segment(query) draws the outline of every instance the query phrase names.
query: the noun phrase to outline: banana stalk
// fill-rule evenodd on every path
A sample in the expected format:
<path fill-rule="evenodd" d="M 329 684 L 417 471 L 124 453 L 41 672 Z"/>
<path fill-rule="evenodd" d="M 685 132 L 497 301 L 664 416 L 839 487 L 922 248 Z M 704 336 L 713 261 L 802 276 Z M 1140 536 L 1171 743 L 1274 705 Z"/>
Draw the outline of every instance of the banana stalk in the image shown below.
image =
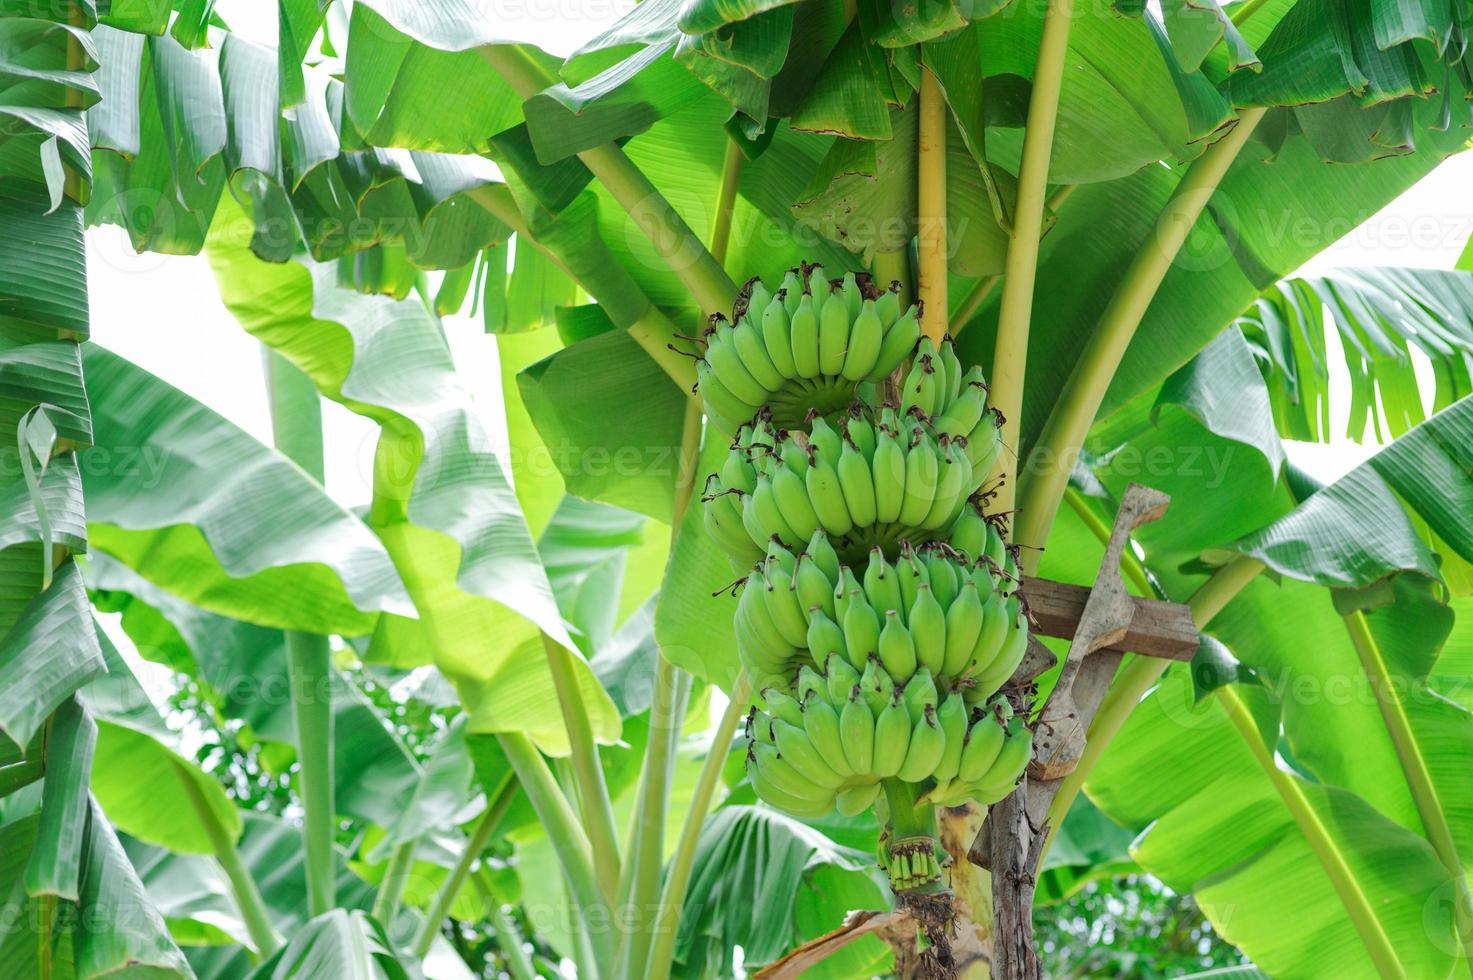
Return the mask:
<path fill-rule="evenodd" d="M 946 329 L 948 308 L 947 295 L 947 254 L 946 147 L 947 106 L 939 83 L 929 68 L 922 65 L 919 97 L 920 113 L 918 136 L 918 225 L 919 291 L 922 308 L 928 315 L 923 318 L 923 333 L 939 346 Z"/>
<path fill-rule="evenodd" d="M 716 259 L 676 211 L 616 143 L 608 143 L 577 153 L 579 158 L 628 213 L 634 224 L 644 231 L 652 245 L 708 315 L 730 309 L 738 289 Z M 481 56 L 524 100 L 560 81 L 516 45 L 488 45 L 478 49 Z"/>
<path fill-rule="evenodd" d="M 1073 0 L 1049 0 L 1034 73 L 1023 145 L 1011 235 L 1006 259 L 1001 303 L 991 376 L 993 398 L 1004 418 L 1002 438 L 1004 450 L 997 459 L 995 474 L 1001 478 L 997 507 L 1004 514 L 1014 508 L 1021 415 L 1033 297 L 1044 214 L 1047 179 L 1073 11 Z"/>
<path fill-rule="evenodd" d="M 1241 109 L 1237 126 L 1194 161 L 1160 214 L 1154 230 L 1135 257 L 1091 336 L 1029 456 L 1056 462 L 1022 474 L 1019 506 L 1021 510 L 1013 541 L 1029 547 L 1024 554 L 1024 572 L 1033 573 L 1068 483 L 1069 467 L 1056 461 L 1074 459 L 1103 401 L 1109 385 L 1151 301 L 1195 222 L 1234 160 L 1267 110 L 1260 108 Z"/>

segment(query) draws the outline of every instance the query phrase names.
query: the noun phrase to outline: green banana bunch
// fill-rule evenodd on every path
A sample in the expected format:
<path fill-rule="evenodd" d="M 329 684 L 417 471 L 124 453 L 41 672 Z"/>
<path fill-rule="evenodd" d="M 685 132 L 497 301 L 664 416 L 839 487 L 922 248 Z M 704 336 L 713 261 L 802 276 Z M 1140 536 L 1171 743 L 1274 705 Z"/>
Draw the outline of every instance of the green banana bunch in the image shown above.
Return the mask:
<path fill-rule="evenodd" d="M 878 543 L 891 548 L 900 541 L 916 544 L 943 537 L 968 509 L 968 502 L 986 473 L 973 464 L 965 438 L 936 433 L 918 414 L 900 417 L 888 406 L 876 412 L 856 403 L 835 429 L 822 415 L 809 417 L 810 432 L 778 430 L 765 414 L 742 426 L 719 471 L 708 478 L 704 495 L 708 531 L 743 568 L 775 537 L 791 548 L 799 548 L 822 529 L 838 553 L 853 560 Z"/>
<path fill-rule="evenodd" d="M 876 289 L 868 275 L 851 273 L 831 282 L 822 266 L 805 264 L 788 272 L 775 294 L 756 277 L 743 286 L 730 321 L 718 316 L 703 337 L 705 347 L 697 367 L 698 385 L 708 414 L 730 432 L 765 407 L 783 426 L 796 427 L 813 408 L 825 414 L 841 410 L 856 398 L 862 384 L 886 379 L 912 353 L 920 336 L 919 307 L 900 310 L 897 289 Z"/>
<path fill-rule="evenodd" d="M 972 562 L 943 542 L 930 542 L 917 549 L 902 541 L 898 560 L 892 565 L 878 546 L 872 549 L 862 574 L 842 562 L 821 528 L 810 538 L 806 550 L 795 554 L 775 539 L 769 542 L 768 553 L 754 566 L 741 591 L 735 623 L 739 651 L 745 665 L 758 677 L 789 676 L 800 663 L 823 664 L 836 654 L 861 673 L 872 659 L 894 684 L 903 685 L 921 668 L 943 685 L 964 679 L 972 702 L 990 697 L 1011 675 L 1026 649 L 1027 623 L 1018 596 L 1009 593 L 986 559 Z"/>
<path fill-rule="evenodd" d="M 955 771 L 945 775 L 938 772 L 935 785 L 924 796 L 924 802 L 955 807 L 971 800 L 989 806 L 1009 794 L 1025 771 L 1032 754 L 1032 736 L 1019 715 L 1014 715 L 1006 699 L 999 697 L 994 699 L 968 729 L 959 754 Z"/>

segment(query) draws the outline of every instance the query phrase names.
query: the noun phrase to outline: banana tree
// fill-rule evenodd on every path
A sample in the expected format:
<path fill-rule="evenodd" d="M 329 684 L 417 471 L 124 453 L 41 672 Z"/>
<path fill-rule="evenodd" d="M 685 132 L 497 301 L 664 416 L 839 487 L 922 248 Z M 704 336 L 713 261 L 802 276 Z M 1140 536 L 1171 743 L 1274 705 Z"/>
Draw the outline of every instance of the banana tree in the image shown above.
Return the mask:
<path fill-rule="evenodd" d="M 1271 975 L 1446 975 L 1469 966 L 1457 622 L 1472 545 L 1464 283 L 1427 274 L 1292 283 L 1258 297 L 1467 141 L 1464 11 L 1456 5 L 646 3 L 566 58 L 472 3 L 281 3 L 275 50 L 234 35 L 208 2 L 3 8 L 6 466 L 0 782 L 7 908 L 37 928 L 5 934 L 6 960 L 43 976 L 108 973 L 124 963 L 187 976 L 455 974 L 458 957 L 440 931 L 446 918 L 492 921 L 511 973 L 531 974 L 493 855 L 515 852 L 524 909 L 560 909 L 538 938 L 592 977 L 727 974 L 838 927 L 844 911 L 896 907 L 884 942 L 860 933 L 814 968 L 837 975 L 986 968 L 986 886 L 962 862 L 990 793 L 909 779 L 846 786 L 841 817 L 742 762 L 776 757 L 756 727 L 737 736 L 755 697 L 774 716 L 773 644 L 753 650 L 718 509 L 741 498 L 701 493 L 762 404 L 798 447 L 822 446 L 850 396 L 983 377 L 1001 430 L 966 424 L 966 498 L 1008 516 L 1011 551 L 988 555 L 998 569 L 1091 582 L 1113 500 L 1133 478 L 1173 495 L 1168 519 L 1140 531 L 1130 578 L 1141 593 L 1186 600 L 1207 632 L 1191 670 L 1126 661 L 1089 732 L 1089 749 L 1049 817 L 1060 826 L 1081 789 L 1120 826 L 1143 830 L 1133 858 L 1177 889 L 1193 891 L 1216 927 Z M 264 350 L 273 447 L 87 339 L 83 222 L 121 225 L 137 250 L 206 252 L 224 303 Z M 286 754 L 300 827 L 246 815 L 188 758 L 99 632 L 89 606 L 118 612 L 145 656 L 205 683 L 221 713 Z M 1322 435 L 1324 303 L 1353 357 L 1353 420 L 1372 405 L 1398 439 L 1346 479 L 1321 489 L 1286 464 L 1280 436 Z M 422 761 L 388 731 L 345 668 L 434 672 L 454 693 L 445 730 Z M 378 426 L 372 501 L 365 513 L 342 508 L 323 489 L 321 398 Z M 796 333 L 803 292 L 822 376 L 796 399 L 785 375 L 736 326 L 763 292 Z M 497 337 L 496 379 L 456 370 L 439 318 L 469 312 Z M 913 366 L 909 344 L 848 365 L 844 331 L 870 315 L 926 336 Z M 1437 413 L 1425 419 L 1403 353 L 1409 340 L 1435 357 Z M 1027 720 L 1032 686 L 1004 688 L 1003 698 L 958 708 L 963 729 L 999 712 Z M 699 747 L 681 740 L 714 687 L 727 705 Z M 950 507 L 935 506 L 936 532 L 967 552 Z M 807 636 L 777 638 L 841 680 Z M 949 415 L 929 388 L 920 431 Z M 770 366 L 778 388 L 730 389 Z M 780 752 L 797 759 L 801 745 L 773 720 Z"/>

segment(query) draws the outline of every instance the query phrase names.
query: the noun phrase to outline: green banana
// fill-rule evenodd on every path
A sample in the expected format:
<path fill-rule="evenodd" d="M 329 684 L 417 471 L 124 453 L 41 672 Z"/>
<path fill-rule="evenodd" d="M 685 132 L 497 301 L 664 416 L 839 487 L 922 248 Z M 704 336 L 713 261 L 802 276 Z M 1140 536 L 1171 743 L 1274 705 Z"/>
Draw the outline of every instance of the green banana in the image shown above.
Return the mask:
<path fill-rule="evenodd" d="M 939 470 L 938 449 L 934 441 L 919 427 L 914 427 L 911 434 L 911 441 L 906 454 L 904 493 L 903 503 L 897 519 L 899 523 L 915 527 L 919 527 L 928 514 L 936 498 Z"/>
<path fill-rule="evenodd" d="M 935 364 L 935 350 L 929 338 L 923 337 L 918 345 L 912 366 L 902 383 L 900 409 L 902 415 L 909 415 L 917 409 L 922 417 L 929 418 L 933 413 L 939 390 Z"/>
<path fill-rule="evenodd" d="M 972 725 L 968 732 L 959 763 L 957 777 L 962 783 L 973 784 L 982 778 L 1002 750 L 1006 737 L 1006 731 L 990 712 L 986 713 Z"/>
<path fill-rule="evenodd" d="M 851 409 L 851 414 L 845 419 L 845 433 L 847 440 L 864 458 L 868 467 L 872 459 L 876 444 L 876 430 L 871 420 L 858 413 L 856 409 Z"/>
<path fill-rule="evenodd" d="M 809 540 L 821 524 L 815 511 L 803 477 L 785 465 L 776 467 L 770 479 L 774 498 L 782 517 L 800 542 Z"/>
<path fill-rule="evenodd" d="M 979 799 L 987 797 L 987 802 L 994 802 L 1009 793 L 1025 771 L 1032 754 L 1032 743 L 1031 734 L 1023 724 L 1021 717 L 1015 715 L 1008 724 L 1003 745 L 984 775 L 976 782 Z"/>
<path fill-rule="evenodd" d="M 927 580 L 931 586 L 932 593 L 943 609 L 947 609 L 956 597 L 960 584 L 960 573 L 956 565 L 947 556 L 941 547 L 933 546 L 922 549 L 927 571 Z"/>
<path fill-rule="evenodd" d="M 750 579 L 738 601 L 738 612 L 746 616 L 746 625 L 750 631 L 755 642 L 772 651 L 787 651 L 792 648 L 785 640 L 768 613 L 760 585 L 754 588 Z"/>
<path fill-rule="evenodd" d="M 831 462 L 819 454 L 808 470 L 806 482 L 808 499 L 821 525 L 830 535 L 841 537 L 853 529 L 854 522 L 849 512 L 838 476 Z"/>
<path fill-rule="evenodd" d="M 875 715 L 863 696 L 860 685 L 856 684 L 842 707 L 839 722 L 846 760 L 851 770 L 856 773 L 870 773 L 873 768 Z"/>
<path fill-rule="evenodd" d="M 945 403 L 949 404 L 958 398 L 966 379 L 959 360 L 955 352 L 955 347 L 950 335 L 945 335 L 938 351 L 943 363 L 947 380 L 945 392 Z"/>
<path fill-rule="evenodd" d="M 876 446 L 871 467 L 873 480 L 877 522 L 882 524 L 896 522 L 899 518 L 905 503 L 905 483 L 907 463 L 907 455 L 897 440 L 890 432 L 882 430 L 876 436 Z"/>
<path fill-rule="evenodd" d="M 829 702 L 837 708 L 843 706 L 860 679 L 860 673 L 846 658 L 831 654 L 824 662 L 824 672 L 826 691 Z"/>
<path fill-rule="evenodd" d="M 805 663 L 799 667 L 796 679 L 795 689 L 797 701 L 802 705 L 815 695 L 821 696 L 826 686 L 824 678 L 810 665 Z M 794 723 L 801 725 L 801 721 Z"/>
<path fill-rule="evenodd" d="M 968 709 L 962 696 L 953 692 L 944 699 L 936 713 L 938 725 L 942 730 L 945 742 L 945 749 L 932 774 L 938 782 L 951 780 L 958 774 L 967 731 Z"/>
<path fill-rule="evenodd" d="M 908 782 L 918 782 L 930 776 L 935 770 L 945 750 L 945 735 L 937 723 L 935 706 L 927 705 L 920 720 L 915 725 L 911 734 L 905 759 L 896 775 L 902 780 Z"/>
<path fill-rule="evenodd" d="M 938 477 L 935 498 L 930 509 L 918 524 L 922 529 L 933 530 L 941 528 L 952 522 L 959 502 L 963 501 L 972 489 L 973 473 L 971 464 L 964 453 L 952 446 L 949 438 L 942 435 L 940 473 Z"/>
<path fill-rule="evenodd" d="M 837 773 L 813 743 L 803 728 L 791 725 L 779 719 L 774 719 L 772 726 L 777 748 L 783 759 L 788 762 L 796 773 L 827 789 L 835 789 L 844 783 L 844 777 Z"/>
<path fill-rule="evenodd" d="M 900 314 L 899 283 L 886 284 L 886 290 L 880 297 L 875 300 L 875 310 L 881 322 L 883 328 L 887 330 L 894 324 Z"/>
<path fill-rule="evenodd" d="M 765 285 L 760 277 L 752 277 L 744 284 L 741 292 L 746 298 L 746 311 L 761 311 L 772 301 L 772 295 Z"/>
<path fill-rule="evenodd" d="M 719 495 L 704 504 L 703 521 L 707 531 L 741 569 L 760 558 L 760 552 L 741 523 L 741 507 L 739 495 L 735 491 Z"/>
<path fill-rule="evenodd" d="M 1026 652 L 1028 637 L 1027 622 L 1020 612 L 1015 612 L 1006 637 L 993 661 L 985 670 L 973 676 L 978 689 L 995 691 L 1005 684 L 1020 664 Z M 1016 609 L 1017 598 L 1013 597 L 1009 602 L 1010 609 Z"/>
<path fill-rule="evenodd" d="M 907 756 L 912 729 L 911 719 L 897 690 L 876 720 L 875 727 L 873 761 L 873 774 L 882 779 L 897 775 Z"/>
<path fill-rule="evenodd" d="M 805 699 L 803 714 L 803 727 L 811 743 L 832 769 L 841 776 L 847 777 L 856 774 L 847 761 L 840 732 L 839 716 L 831 704 L 819 697 Z"/>
<path fill-rule="evenodd" d="M 819 367 L 821 375 L 838 375 L 842 373 L 849 346 L 851 318 L 845 301 L 839 296 L 833 296 L 830 301 L 825 302 L 819 313 Z"/>
<path fill-rule="evenodd" d="M 974 507 L 969 506 L 965 508 L 952 525 L 949 532 L 948 543 L 974 563 L 984 554 L 987 541 L 988 524 Z"/>
<path fill-rule="evenodd" d="M 842 496 L 843 504 L 854 526 L 864 528 L 872 526 L 877 522 L 877 509 L 871 467 L 859 450 L 846 441 L 835 469 Z"/>
<path fill-rule="evenodd" d="M 885 669 L 897 684 L 905 682 L 914 674 L 917 666 L 916 649 L 909 631 L 902 625 L 897 611 L 890 609 L 885 611 L 885 622 L 877 642 L 877 654 Z"/>
<path fill-rule="evenodd" d="M 851 817 L 857 816 L 870 808 L 878 797 L 881 788 L 879 782 L 874 782 L 848 788 L 835 795 L 835 807 L 842 815 Z"/>
<path fill-rule="evenodd" d="M 697 386 L 705 401 L 708 412 L 721 418 L 726 429 L 733 430 L 743 421 L 750 418 L 757 411 L 757 405 L 752 405 L 735 396 L 722 381 L 715 370 L 704 360 L 697 364 Z"/>
<path fill-rule="evenodd" d="M 734 448 L 723 461 L 720 471 L 720 480 L 725 487 L 735 489 L 745 493 L 750 493 L 755 489 L 756 473 L 743 448 Z"/>
<path fill-rule="evenodd" d="M 753 509 L 758 525 L 767 532 L 756 540 L 766 540 L 769 535 L 776 534 L 785 542 L 790 542 L 794 545 L 800 544 L 807 536 L 800 537 L 783 515 L 775 497 L 772 478 L 763 474 L 758 479 L 754 491 L 744 503 L 749 504 Z"/>
<path fill-rule="evenodd" d="M 807 647 L 814 659 L 821 662 L 831 654 L 837 654 L 847 659 L 849 656 L 843 631 L 821 608 L 815 605 L 809 609 L 809 626 L 807 636 Z"/>
<path fill-rule="evenodd" d="M 820 529 L 815 531 L 810 538 L 806 549 L 809 556 L 830 581 L 834 581 L 840 578 L 840 560 L 827 535 Z"/>
<path fill-rule="evenodd" d="M 779 390 L 787 379 L 781 374 L 768 354 L 761 336 L 749 317 L 744 316 L 737 323 L 731 334 L 731 342 L 742 364 L 753 379 L 770 393 Z"/>
<path fill-rule="evenodd" d="M 946 612 L 932 595 L 929 583 L 921 582 L 917 587 L 917 596 L 908 616 L 907 627 L 913 640 L 918 662 L 933 674 L 941 674 L 945 665 L 946 641 Z"/>
<path fill-rule="evenodd" d="M 820 802 L 832 798 L 834 787 L 825 786 L 809 778 L 807 773 L 801 770 L 783 754 L 781 748 L 758 741 L 753 743 L 751 754 L 758 768 L 766 778 L 770 786 L 784 794 L 811 802 Z M 801 734 L 800 729 L 793 729 L 784 722 L 773 720 L 772 727 L 775 733 L 781 725 Z"/>
<path fill-rule="evenodd" d="M 864 298 L 857 282 L 857 278 L 853 272 L 847 272 L 843 278 L 839 290 L 845 301 L 847 315 L 851 320 L 858 316 L 861 310 Z"/>
<path fill-rule="evenodd" d="M 792 356 L 797 377 L 808 379 L 817 378 L 820 374 L 819 337 L 819 323 L 812 296 L 805 294 L 800 297 L 796 310 L 790 311 L 789 330 Z"/>
<path fill-rule="evenodd" d="M 783 302 L 772 301 L 761 307 L 761 332 L 765 348 L 773 365 L 779 374 L 785 378 L 790 379 L 797 377 L 792 352 L 788 312 Z"/>
<path fill-rule="evenodd" d="M 870 604 L 877 614 L 883 615 L 887 611 L 893 610 L 898 612 L 904 609 L 896 569 L 887 562 L 880 547 L 876 546 L 871 550 L 863 581 L 863 587 Z"/>
<path fill-rule="evenodd" d="M 942 674 L 951 677 L 961 676 L 972 659 L 985 617 L 984 609 L 976 583 L 969 578 L 963 582 L 957 595 L 946 609 L 945 640 Z"/>
<path fill-rule="evenodd" d="M 709 336 L 705 357 L 722 382 L 730 392 L 743 402 L 757 406 L 764 404 L 770 393 L 763 385 L 754 378 L 742 361 L 731 336 L 731 329 L 719 328 Z"/>
<path fill-rule="evenodd" d="M 921 333 L 917 307 L 912 305 L 886 331 L 874 371 L 875 374 L 882 376 L 890 374 L 913 352 L 920 337 Z"/>
<path fill-rule="evenodd" d="M 939 694 L 933 674 L 923 666 L 905 683 L 902 694 L 907 710 L 911 717 L 918 720 L 926 706 L 937 706 Z"/>
<path fill-rule="evenodd" d="M 851 601 L 845 613 L 842 625 L 849 662 L 857 669 L 862 669 L 870 656 L 878 653 L 878 645 L 881 628 L 880 621 L 873 608 L 867 601 Z"/>
<path fill-rule="evenodd" d="M 805 616 L 811 620 L 811 611 L 814 606 L 819 607 L 831 620 L 835 613 L 832 590 L 832 584 L 828 578 L 806 552 L 799 555 L 795 568 L 794 579 L 800 605 L 805 611 Z"/>
<path fill-rule="evenodd" d="M 893 688 L 893 682 L 879 663 L 877 656 L 869 658 L 861 675 L 860 689 L 861 697 L 876 718 L 889 701 Z"/>
<path fill-rule="evenodd" d="M 903 541 L 901 545 L 901 553 L 894 566 L 900 593 L 901 606 L 898 610 L 902 616 L 902 620 L 908 623 L 909 611 L 917 598 L 919 585 L 924 582 L 928 582 L 928 569 L 918 561 L 913 550 L 908 542 Z"/>
<path fill-rule="evenodd" d="M 842 448 L 842 439 L 838 432 L 830 426 L 826 419 L 815 411 L 810 412 L 807 421 L 811 428 L 807 438 L 817 455 L 828 460 L 832 464 L 838 459 Z"/>
<path fill-rule="evenodd" d="M 765 571 L 760 581 L 764 590 L 761 595 L 770 618 L 784 640 L 794 647 L 806 646 L 808 624 L 796 592 L 791 584 L 791 575 L 784 575 L 780 567 L 775 569 L 770 557 L 761 564 Z M 752 582 L 747 587 L 752 588 Z"/>
<path fill-rule="evenodd" d="M 858 381 L 868 377 L 878 360 L 884 334 L 884 328 L 876 311 L 874 301 L 865 300 L 859 312 L 854 318 L 849 332 L 848 347 L 841 369 L 842 376 L 851 381 Z"/>
<path fill-rule="evenodd" d="M 786 273 L 780 287 L 778 295 L 790 317 L 797 308 L 799 301 L 804 294 L 804 285 L 800 270 L 790 269 Z"/>
<path fill-rule="evenodd" d="M 769 539 L 766 544 L 766 551 L 768 570 L 767 574 L 778 584 L 786 584 L 790 589 L 794 587 L 793 576 L 795 572 L 797 559 L 795 554 L 781 543 L 781 541 Z"/>
<path fill-rule="evenodd" d="M 768 714 L 774 718 L 780 718 L 790 724 L 803 725 L 803 709 L 799 701 L 783 691 L 773 688 L 769 688 L 761 692 L 762 698 L 767 707 Z"/>
<path fill-rule="evenodd" d="M 970 441 L 970 436 L 985 410 L 984 396 L 980 390 L 974 387 L 969 386 L 949 403 L 943 412 L 932 417 L 931 424 L 936 431 L 952 438 L 965 437 Z"/>
<path fill-rule="evenodd" d="M 1007 601 L 1000 593 L 990 592 L 984 606 L 984 616 L 965 674 L 975 677 L 989 668 L 996 659 L 1009 628 Z"/>

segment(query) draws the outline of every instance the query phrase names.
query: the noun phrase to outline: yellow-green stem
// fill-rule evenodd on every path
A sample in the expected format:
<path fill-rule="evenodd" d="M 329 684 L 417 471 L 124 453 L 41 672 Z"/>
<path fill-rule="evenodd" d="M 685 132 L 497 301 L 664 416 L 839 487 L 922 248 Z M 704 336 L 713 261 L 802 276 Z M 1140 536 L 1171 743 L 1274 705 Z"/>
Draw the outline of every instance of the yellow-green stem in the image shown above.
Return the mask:
<path fill-rule="evenodd" d="M 519 733 L 501 733 L 497 737 L 547 835 L 562 868 L 575 906 L 581 913 L 598 968 L 597 976 L 610 976 L 614 959 L 614 937 L 609 925 L 613 921 L 608 901 L 604 897 L 595 873 L 589 840 L 546 761 L 527 736 Z M 590 925 L 590 918 L 599 924 L 597 929 Z"/>
<path fill-rule="evenodd" d="M 744 155 L 738 140 L 728 137 L 725 157 L 720 179 L 717 204 L 711 234 L 711 254 L 720 265 L 725 266 L 730 240 L 734 212 L 744 161 Z"/>
<path fill-rule="evenodd" d="M 689 691 L 689 676 L 661 657 L 657 666 L 648 742 L 641 777 L 635 815 L 634 842 L 630 859 L 637 862 L 629 882 L 627 903 L 621 906 L 630 925 L 621 950 L 619 976 L 628 980 L 640 978 L 653 942 L 661 875 L 664 865 L 665 830 L 672 772 Z"/>
<path fill-rule="evenodd" d="M 488 916 L 495 931 L 494 940 L 502 953 L 507 971 L 514 980 L 539 980 L 539 976 L 525 948 L 520 930 L 505 909 L 485 879 L 485 872 L 482 868 L 472 876 L 471 880 L 482 902 L 488 909 Z"/>
<path fill-rule="evenodd" d="M 1280 796 L 1310 847 L 1314 851 L 1381 976 L 1403 978 L 1407 975 L 1367 896 L 1361 888 L 1296 777 L 1278 767 L 1269 748 L 1264 744 L 1255 719 L 1232 685 L 1217 688 L 1214 695 Z"/>
<path fill-rule="evenodd" d="M 630 927 L 622 942 L 620 976 L 638 978 L 647 964 L 658 912 L 653 908 L 659 896 L 670 783 L 689 690 L 690 677 L 661 655 L 657 664 L 647 750 L 641 772 L 631 851 L 628 860 L 636 863 L 627 883 L 627 892 L 619 896 L 630 913 Z M 693 398 L 686 407 L 672 518 L 672 554 L 693 495 L 702 428 L 701 405 Z"/>
<path fill-rule="evenodd" d="M 946 332 L 948 304 L 946 167 L 947 105 L 939 83 L 929 68 L 922 65 L 917 146 L 918 210 L 917 248 L 919 273 L 918 282 L 922 313 L 922 332 L 938 345 Z"/>
<path fill-rule="evenodd" d="M 193 776 L 179 762 L 172 762 L 177 776 L 204 831 L 209 839 L 216 859 L 227 878 L 235 904 L 258 955 L 263 958 L 272 955 L 280 945 L 256 882 L 244 863 L 234 840 L 221 823 Z"/>
<path fill-rule="evenodd" d="M 738 291 L 735 284 L 678 213 L 639 170 L 617 144 L 605 143 L 576 154 L 621 206 L 706 313 L 729 313 Z M 512 45 L 491 45 L 478 49 L 482 57 L 525 100 L 559 81 L 520 47 Z"/>
<path fill-rule="evenodd" d="M 1028 471 L 1020 474 L 1019 516 L 1014 529 L 1014 541 L 1027 546 L 1023 555 L 1024 572 L 1033 572 L 1067 485 L 1072 466 L 1126 350 L 1149 305 L 1196 220 L 1266 110 L 1251 108 L 1241 110 L 1237 126 L 1194 161 L 1160 214 L 1153 231 L 1134 258 L 1084 348 L 1029 457 Z M 995 400 L 998 382 L 993 379 Z"/>
<path fill-rule="evenodd" d="M 1102 754 L 1123 726 L 1127 718 L 1152 686 L 1156 684 L 1171 662 L 1163 659 L 1134 656 L 1121 667 L 1112 682 L 1087 730 L 1085 748 L 1077 767 L 1063 779 L 1048 811 L 1049 832 L 1044 845 L 1044 855 L 1055 834 Z M 1201 629 L 1264 569 L 1262 563 L 1246 556 L 1239 556 L 1215 572 L 1188 601 L 1196 625 Z M 1092 527 L 1102 541 L 1108 540 L 1109 528 Z"/>
<path fill-rule="evenodd" d="M 1464 955 L 1464 970 L 1473 971 L 1473 924 L 1470 920 L 1473 898 L 1469 893 L 1467 877 L 1437 790 L 1401 698 L 1400 689 L 1392 677 L 1378 643 L 1363 612 L 1356 610 L 1345 615 L 1343 619 L 1364 671 L 1376 695 L 1378 708 L 1396 751 L 1403 772 L 1429 841 L 1453 880 L 1457 895 L 1453 905 L 1457 931 Z"/>
<path fill-rule="evenodd" d="M 578 791 L 581 813 L 592 846 L 597 877 L 606 899 L 612 902 L 616 894 L 620 875 L 620 858 L 614 814 L 592 728 L 577 680 L 572 653 L 543 633 L 543 645 L 571 748 L 573 774 Z"/>
<path fill-rule="evenodd" d="M 418 838 L 398 844 L 392 852 L 383 877 L 376 892 L 371 914 L 387 930 L 391 929 L 393 921 L 397 916 L 402 898 L 413 864 L 414 854 Z"/>
<path fill-rule="evenodd" d="M 336 829 L 331 647 L 328 636 L 295 631 L 285 633 L 293 720 L 297 744 L 299 785 L 304 812 L 303 831 L 309 913 L 315 918 L 336 906 L 336 873 L 334 851 Z M 321 484 L 325 474 L 320 395 L 311 378 L 279 354 L 263 346 L 263 353 L 274 441 L 279 450 Z"/>
<path fill-rule="evenodd" d="M 435 938 L 474 865 L 489 844 L 491 837 L 515 798 L 518 788 L 517 780 L 508 773 L 475 826 L 456 863 L 443 882 L 416 938 L 412 951 L 414 959 L 422 960 L 427 956 Z"/>
<path fill-rule="evenodd" d="M 1072 17 L 1073 0 L 1049 0 L 1033 77 L 1021 159 L 1011 235 L 1006 259 L 993 364 L 989 377 L 991 405 L 1003 414 L 1002 447 L 994 473 L 1001 480 L 996 505 L 1002 513 L 1013 509 L 1017 473 L 1020 426 L 1034 290 L 1044 214 L 1048 174 Z"/>
<path fill-rule="evenodd" d="M 672 967 L 674 945 L 677 937 L 681 911 L 695 856 L 697 843 L 727 756 L 727 751 L 751 697 L 751 683 L 744 670 L 738 676 L 730 693 L 730 700 L 713 736 L 710 750 L 703 765 L 661 893 L 654 930 L 654 939 L 644 976 L 649 980 L 668 980 Z"/>

